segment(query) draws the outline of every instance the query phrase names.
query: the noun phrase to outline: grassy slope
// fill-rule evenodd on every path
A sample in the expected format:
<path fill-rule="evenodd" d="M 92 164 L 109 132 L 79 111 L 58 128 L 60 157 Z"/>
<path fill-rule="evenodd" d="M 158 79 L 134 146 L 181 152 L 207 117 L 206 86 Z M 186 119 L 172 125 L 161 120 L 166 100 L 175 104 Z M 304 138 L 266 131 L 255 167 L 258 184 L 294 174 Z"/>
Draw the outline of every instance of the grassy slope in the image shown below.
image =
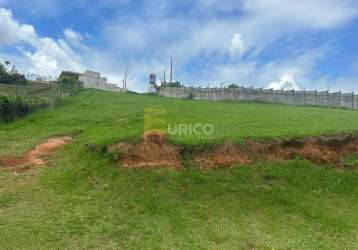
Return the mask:
<path fill-rule="evenodd" d="M 87 90 L 76 97 L 67 101 L 53 109 L 43 112 L 39 112 L 9 125 L 2 125 L 0 132 L 0 153 L 11 152 L 20 152 L 31 147 L 39 140 L 58 134 L 65 134 L 73 132 L 83 132 L 78 140 L 89 143 L 108 143 L 122 139 L 138 137 L 143 131 L 143 119 L 144 109 L 151 108 L 159 108 L 167 111 L 166 119 L 168 123 L 213 124 L 216 132 L 211 136 L 197 135 L 170 136 L 172 141 L 183 144 L 196 144 L 208 142 L 221 142 L 227 139 L 239 141 L 245 138 L 270 138 L 288 136 L 299 136 L 336 133 L 340 131 L 357 131 L 358 117 L 358 111 L 352 110 L 344 110 L 325 108 L 293 106 L 270 104 L 219 102 L 207 102 L 144 96 Z"/>
<path fill-rule="evenodd" d="M 279 163 L 261 164 L 250 167 L 241 166 L 233 169 L 203 172 L 190 168 L 181 172 L 158 170 L 150 172 L 124 170 L 115 166 L 105 158 L 87 153 L 84 147 L 85 143 L 107 143 L 138 136 L 143 131 L 143 108 L 164 108 L 168 111 L 167 122 L 213 123 L 216 131 L 213 138 L 183 137 L 170 137 L 175 142 L 186 144 L 196 144 L 211 141 L 219 142 L 229 138 L 238 141 L 248 137 L 260 138 L 330 133 L 355 130 L 358 119 L 357 111 L 245 103 L 237 104 L 188 101 L 96 91 L 86 91 L 51 110 L 36 113 L 8 125 L 0 125 L 0 155 L 23 152 L 49 136 L 78 132 L 75 141 L 59 152 L 48 168 L 16 176 L 7 172 L 0 172 L 0 241 L 3 247 L 63 247 L 140 248 L 220 248 L 297 249 L 354 249 L 358 247 L 358 174 L 354 171 L 339 172 L 328 168 L 313 166 L 307 162 L 299 160 Z"/>

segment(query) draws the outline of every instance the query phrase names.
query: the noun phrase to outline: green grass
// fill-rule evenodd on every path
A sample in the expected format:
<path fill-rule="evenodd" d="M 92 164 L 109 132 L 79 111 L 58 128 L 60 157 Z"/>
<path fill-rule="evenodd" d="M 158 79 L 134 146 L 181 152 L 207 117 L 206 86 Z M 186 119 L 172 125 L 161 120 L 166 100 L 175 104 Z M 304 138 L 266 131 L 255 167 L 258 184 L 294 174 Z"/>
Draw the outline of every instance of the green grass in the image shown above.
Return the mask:
<path fill-rule="evenodd" d="M 272 104 L 221 102 L 210 102 L 176 99 L 90 90 L 86 90 L 76 97 L 67 100 L 52 109 L 35 113 L 28 117 L 8 125 L 0 125 L 0 153 L 11 152 L 21 152 L 31 147 L 40 140 L 55 135 L 74 133 L 80 133 L 76 140 L 86 143 L 106 144 L 125 139 L 131 139 L 139 137 L 144 129 L 144 110 L 149 109 L 158 109 L 166 111 L 166 115 L 152 115 L 153 120 L 164 120 L 168 124 L 212 124 L 215 130 L 212 135 L 199 134 L 175 135 L 169 137 L 172 142 L 185 145 L 194 145 L 208 143 L 220 143 L 227 139 L 238 142 L 246 138 L 252 138 L 267 139 L 283 137 L 295 137 L 313 135 L 331 134 L 341 132 L 356 132 L 358 128 L 358 111 L 326 108 L 294 106 Z"/>
<path fill-rule="evenodd" d="M 166 110 L 166 123 L 212 123 L 216 132 L 211 136 L 170 136 L 171 141 L 185 145 L 196 145 L 206 143 L 220 143 L 227 139 L 239 142 L 246 138 L 264 139 L 350 132 L 357 132 L 358 111 L 310 107 L 302 107 L 268 104 L 224 102 L 220 103 L 170 99 L 137 95 L 87 90 L 72 98 L 65 100 L 53 109 L 36 112 L 25 118 L 6 125 L 0 125 L 0 155 L 21 154 L 46 138 L 71 133 L 76 134 L 74 142 L 60 150 L 46 168 L 15 176 L 10 172 L 0 171 L 0 236 L 1 248 L 72 248 L 173 249 L 358 249 L 358 174 L 355 170 L 339 171 L 298 159 L 292 161 L 271 163 L 259 163 L 253 166 L 238 166 L 231 169 L 203 172 L 191 167 L 179 172 L 160 169 L 149 171 L 129 171 L 96 154 L 87 153 L 85 143 L 105 144 L 139 137 L 143 130 L 145 108 L 157 108 Z M 355 164 L 355 158 L 346 159 L 348 163 Z"/>

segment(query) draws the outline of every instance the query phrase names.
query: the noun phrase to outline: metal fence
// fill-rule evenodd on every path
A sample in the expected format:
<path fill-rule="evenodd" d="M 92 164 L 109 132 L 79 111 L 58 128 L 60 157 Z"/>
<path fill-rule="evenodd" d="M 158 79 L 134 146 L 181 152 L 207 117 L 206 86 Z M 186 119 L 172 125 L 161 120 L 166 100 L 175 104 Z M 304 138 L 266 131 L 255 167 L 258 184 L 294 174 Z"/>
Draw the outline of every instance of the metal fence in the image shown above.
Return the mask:
<path fill-rule="evenodd" d="M 317 91 L 308 91 L 304 90 L 300 91 L 290 90 L 278 90 L 259 88 L 246 88 L 242 87 L 234 88 L 210 88 L 178 87 L 162 87 L 158 92 L 161 96 L 177 98 L 190 98 L 198 100 L 208 100 L 215 101 L 228 100 L 251 101 L 275 103 L 297 105 L 301 105 L 324 106 L 341 108 L 358 109 L 358 96 L 353 93 L 331 92 L 327 91 L 321 92 Z"/>
<path fill-rule="evenodd" d="M 25 85 L 4 84 L 0 84 L 0 95 L 9 96 L 18 96 L 37 97 L 42 98 L 55 99 L 59 94 L 59 89 L 57 85 L 55 84 L 49 84 L 33 83 L 29 83 Z"/>

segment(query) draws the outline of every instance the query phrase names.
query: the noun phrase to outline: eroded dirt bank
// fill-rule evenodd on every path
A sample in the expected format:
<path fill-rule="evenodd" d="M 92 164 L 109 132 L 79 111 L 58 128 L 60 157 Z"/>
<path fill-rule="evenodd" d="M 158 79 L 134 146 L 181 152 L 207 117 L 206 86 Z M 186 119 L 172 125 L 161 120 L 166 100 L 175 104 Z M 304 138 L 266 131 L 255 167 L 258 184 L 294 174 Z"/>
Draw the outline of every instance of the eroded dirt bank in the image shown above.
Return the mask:
<path fill-rule="evenodd" d="M 165 135 L 157 131 L 151 131 L 143 134 L 141 142 L 135 143 L 123 142 L 107 146 L 102 150 L 109 154 L 124 167 L 129 168 L 139 168 L 150 169 L 158 166 L 162 166 L 178 170 L 183 169 L 183 162 L 190 164 L 204 170 L 216 168 L 230 167 L 239 164 L 249 165 L 261 161 L 267 161 L 288 160 L 299 157 L 309 160 L 319 165 L 328 165 L 334 167 L 341 168 L 345 167 L 345 157 L 351 155 L 358 157 L 358 135 L 341 135 L 321 137 L 310 137 L 297 139 L 266 141 L 258 141 L 248 140 L 242 144 L 234 144 L 229 142 L 219 145 L 210 145 L 203 147 L 191 149 L 190 151 L 180 146 L 169 143 Z M 39 144 L 33 149 L 22 156 L 9 156 L 0 158 L 0 168 L 10 168 L 19 173 L 27 171 L 39 166 L 45 165 L 48 159 L 58 150 L 66 144 L 72 141 L 72 136 L 65 136 L 48 139 L 47 142 Z"/>
<path fill-rule="evenodd" d="M 107 151 L 115 156 L 114 158 L 122 163 L 123 166 L 129 168 L 143 168 L 147 169 L 157 166 L 164 166 L 175 169 L 182 169 L 183 155 L 189 156 L 188 163 L 204 170 L 213 168 L 230 167 L 238 163 L 246 165 L 261 161 L 265 161 L 288 160 L 299 157 L 309 160 L 319 165 L 328 165 L 334 167 L 344 167 L 344 157 L 348 155 L 354 155 L 358 156 L 358 135 L 340 135 L 321 137 L 310 137 L 297 139 L 266 141 L 264 142 L 249 140 L 240 145 L 227 142 L 221 145 L 213 145 L 192 150 L 188 153 L 184 149 L 177 145 L 172 145 L 168 143 L 165 136 L 159 132 L 155 131 L 144 133 L 142 143 L 121 143 L 108 146 Z"/>
<path fill-rule="evenodd" d="M 335 167 L 344 167 L 344 157 L 348 155 L 358 155 L 358 137 L 351 135 L 335 135 L 337 136 L 319 137 L 310 137 L 298 139 L 284 140 L 279 140 L 267 142 L 261 142 L 249 140 L 242 145 L 236 145 L 229 143 L 215 147 L 211 149 L 198 152 L 193 154 L 193 163 L 203 169 L 219 167 L 227 167 L 237 163 L 245 164 L 249 164 L 261 161 L 289 160 L 297 157 L 301 157 L 319 165 L 329 165 Z"/>
<path fill-rule="evenodd" d="M 165 135 L 157 131 L 151 131 L 143 134 L 143 142 L 135 144 L 131 143 L 121 143 L 113 145 L 109 145 L 107 149 L 109 153 L 114 154 L 115 159 L 121 161 L 124 167 L 133 168 L 146 168 L 144 169 L 152 168 L 158 166 L 165 166 L 174 169 L 178 170 L 182 168 L 180 151 L 180 147 L 174 145 L 168 144 Z"/>
<path fill-rule="evenodd" d="M 22 156 L 8 156 L 0 158 L 0 168 L 12 169 L 16 172 L 19 173 L 31 170 L 32 168 L 42 166 L 46 164 L 46 162 L 54 153 L 65 145 L 71 142 L 73 138 L 70 136 L 64 136 L 60 137 L 57 137 L 49 139 L 44 143 L 39 144 L 33 149 L 28 152 Z"/>

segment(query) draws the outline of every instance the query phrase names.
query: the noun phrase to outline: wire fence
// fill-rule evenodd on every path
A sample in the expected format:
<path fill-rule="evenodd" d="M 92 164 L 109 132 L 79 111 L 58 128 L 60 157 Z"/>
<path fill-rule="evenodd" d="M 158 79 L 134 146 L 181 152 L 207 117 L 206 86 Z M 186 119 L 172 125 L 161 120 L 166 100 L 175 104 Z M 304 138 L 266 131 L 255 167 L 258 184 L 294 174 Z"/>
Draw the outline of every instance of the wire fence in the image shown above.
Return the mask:
<path fill-rule="evenodd" d="M 57 85 L 56 84 L 34 83 L 29 83 L 25 85 L 4 84 L 0 84 L 0 95 L 7 96 L 20 96 L 33 97 L 49 99 L 56 99 L 59 95 L 59 89 Z"/>
<path fill-rule="evenodd" d="M 296 105 L 300 105 L 323 106 L 341 108 L 358 109 L 358 95 L 352 93 L 332 92 L 326 91 L 322 92 L 316 91 L 308 91 L 304 90 L 300 91 L 290 90 L 278 90 L 259 88 L 247 88 L 243 87 L 231 88 L 217 88 L 173 87 L 163 87 L 159 89 L 158 94 L 165 97 L 182 98 L 187 98 L 199 100 L 207 100 L 216 101 L 227 100 L 250 101 L 276 103 Z"/>

